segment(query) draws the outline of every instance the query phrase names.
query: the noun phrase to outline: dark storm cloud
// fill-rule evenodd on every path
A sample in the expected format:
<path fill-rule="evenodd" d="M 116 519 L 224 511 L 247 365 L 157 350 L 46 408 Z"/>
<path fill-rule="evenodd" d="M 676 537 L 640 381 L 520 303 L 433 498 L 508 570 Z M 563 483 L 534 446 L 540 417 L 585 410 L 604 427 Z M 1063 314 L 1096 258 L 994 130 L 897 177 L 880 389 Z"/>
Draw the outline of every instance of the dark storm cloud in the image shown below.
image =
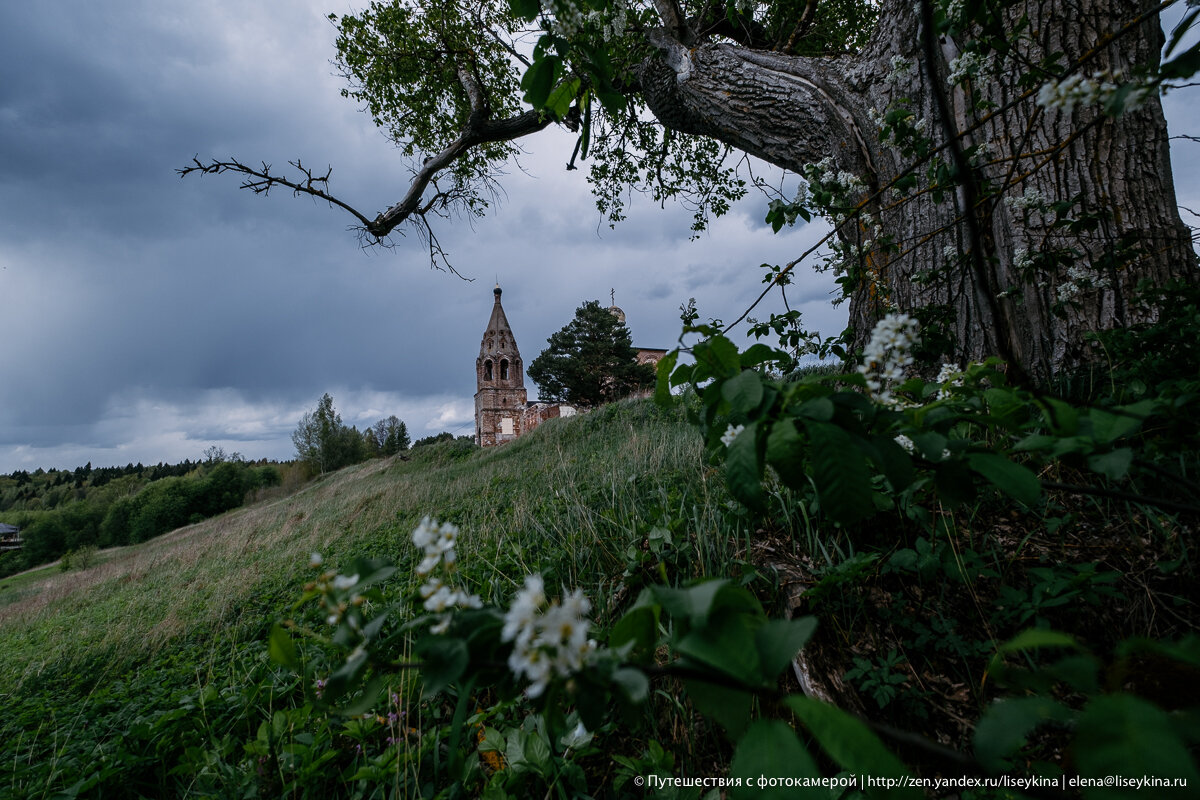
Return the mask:
<path fill-rule="evenodd" d="M 763 199 L 747 201 L 697 242 L 687 242 L 691 214 L 677 206 L 661 210 L 635 195 L 626 221 L 611 231 L 595 210 L 583 171 L 564 171 L 574 141 L 569 135 L 543 134 L 503 182 L 504 192 L 485 220 L 445 220 L 437 234 L 468 281 L 430 269 L 428 253 L 417 237 L 396 237 L 392 248 L 361 249 L 346 213 L 281 191 L 262 198 L 241 190 L 230 176 L 179 179 L 175 171 L 196 156 L 271 162 L 280 171 L 294 157 L 332 175 L 332 190 L 370 216 L 400 197 L 409 173 L 392 146 L 343 98 L 329 61 L 333 54 L 328 2 L 142 1 L 49 0 L 0 6 L 0 295 L 7 330 L 21 332 L 0 349 L 0 470 L 194 458 L 212 442 L 251 456 L 288 457 L 295 421 L 329 390 L 347 422 L 362 427 L 395 412 L 415 435 L 471 431 L 474 361 L 497 277 L 505 286 L 505 305 L 527 362 L 584 300 L 618 298 L 638 343 L 669 347 L 678 335 L 678 305 L 694 295 L 707 316 L 733 317 L 758 289 L 744 277 L 761 262 L 793 256 L 811 236 L 800 230 L 773 237 L 762 234 Z"/>

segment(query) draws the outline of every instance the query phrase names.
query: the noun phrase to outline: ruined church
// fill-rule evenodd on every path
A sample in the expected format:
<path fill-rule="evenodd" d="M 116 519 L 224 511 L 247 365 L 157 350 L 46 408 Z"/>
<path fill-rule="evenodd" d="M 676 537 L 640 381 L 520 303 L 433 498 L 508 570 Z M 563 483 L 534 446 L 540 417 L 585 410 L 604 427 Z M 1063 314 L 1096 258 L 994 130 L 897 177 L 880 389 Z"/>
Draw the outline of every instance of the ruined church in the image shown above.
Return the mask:
<path fill-rule="evenodd" d="M 475 442 L 480 446 L 492 446 L 515 439 L 548 419 L 573 416 L 578 410 L 566 403 L 529 401 L 524 382 L 523 362 L 501 302 L 502 290 L 498 283 L 493 290 L 494 304 L 482 340 L 476 367 L 477 389 L 475 396 Z M 636 348 L 638 363 L 656 364 L 667 351 L 661 349 Z M 609 310 L 624 324 L 625 314 L 615 303 Z"/>

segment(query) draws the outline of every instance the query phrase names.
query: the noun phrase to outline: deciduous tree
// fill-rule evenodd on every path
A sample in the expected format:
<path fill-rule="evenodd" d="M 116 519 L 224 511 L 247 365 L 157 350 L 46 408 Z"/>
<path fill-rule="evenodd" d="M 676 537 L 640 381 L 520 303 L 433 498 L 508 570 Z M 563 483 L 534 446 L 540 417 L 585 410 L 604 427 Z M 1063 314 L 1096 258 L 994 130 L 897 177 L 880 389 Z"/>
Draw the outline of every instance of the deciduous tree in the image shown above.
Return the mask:
<path fill-rule="evenodd" d="M 315 471 L 322 474 L 361 461 L 364 455 L 364 446 L 362 436 L 355 428 L 344 425 L 334 406 L 332 397 L 326 392 L 312 412 L 305 412 L 292 436 L 299 460 L 308 462 Z"/>
<path fill-rule="evenodd" d="M 380 239 L 404 223 L 428 236 L 435 259 L 442 256 L 431 221 L 453 209 L 480 215 L 518 141 L 555 123 L 579 134 L 575 161 L 591 158 L 590 180 L 602 212 L 617 221 L 629 188 L 693 203 L 698 227 L 746 191 L 733 167 L 744 153 L 807 177 L 809 198 L 777 197 L 770 214 L 777 224 L 820 210 L 836 222 L 837 247 L 829 260 L 851 302 L 852 341 L 862 344 L 876 319 L 892 308 L 917 314 L 931 333 L 943 332 L 946 358 L 961 360 L 999 352 L 1015 371 L 1042 383 L 1091 359 L 1087 334 L 1156 316 L 1134 300 L 1136 286 L 1198 277 L 1189 232 L 1178 217 L 1158 85 L 1196 70 L 1195 47 L 1161 68 L 1160 5 L 1148 0 L 881 0 L 742 1 L 515 0 L 505 3 L 455 0 L 391 0 L 338 19 L 337 61 L 349 83 L 347 90 L 413 161 L 414 178 L 397 203 L 373 217 L 328 194 L 328 177 L 302 167 L 290 176 L 232 161 L 197 162 L 182 172 L 237 172 L 258 193 L 280 186 L 328 200 L 354 213 L 369 239 Z M 801 257 L 772 277 L 781 288 Z"/>

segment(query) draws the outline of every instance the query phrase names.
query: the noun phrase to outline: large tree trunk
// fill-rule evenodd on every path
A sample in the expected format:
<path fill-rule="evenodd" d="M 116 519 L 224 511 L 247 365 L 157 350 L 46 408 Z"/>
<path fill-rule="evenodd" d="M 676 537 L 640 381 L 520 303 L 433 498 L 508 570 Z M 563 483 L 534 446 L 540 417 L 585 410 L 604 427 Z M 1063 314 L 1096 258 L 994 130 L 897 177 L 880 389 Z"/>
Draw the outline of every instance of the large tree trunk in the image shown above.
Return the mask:
<path fill-rule="evenodd" d="M 851 324 L 860 343 L 887 307 L 920 313 L 929 329 L 942 321 L 952 342 L 944 355 L 958 361 L 999 354 L 1041 384 L 1097 357 L 1086 334 L 1143 320 L 1150 314 L 1132 302 L 1135 287 L 1144 280 L 1160 285 L 1172 277 L 1197 278 L 1189 232 L 1179 219 L 1171 174 L 1165 121 L 1157 98 L 1115 119 L 1103 117 L 1098 108 L 1077 107 L 1071 114 L 1039 107 L 1032 92 L 1017 88 L 1024 64 L 1010 57 L 971 84 L 948 87 L 947 76 L 960 44 L 945 38 L 935 42 L 934 58 L 925 58 L 917 2 L 888 0 L 876 36 L 863 54 L 838 58 L 793 57 L 727 43 L 683 44 L 662 32 L 653 38 L 662 56 L 642 66 L 642 90 L 652 111 L 669 128 L 713 137 L 791 171 L 832 156 L 838 169 L 857 174 L 867 185 L 863 198 L 885 187 L 914 164 L 894 146 L 879 142 L 878 114 L 905 98 L 917 119 L 923 118 L 935 146 L 947 142 L 941 121 L 948 116 L 961 151 L 986 142 L 989 154 L 976 158 L 973 179 L 936 201 L 926 163 L 916 169 L 921 184 L 901 198 L 885 190 L 864 208 L 882 225 L 882 237 L 855 220 L 841 227 L 844 242 L 866 237 L 877 244 L 845 267 L 858 277 L 851 302 Z M 1157 15 L 1150 15 L 1098 49 L 1102 37 L 1119 32 L 1155 4 L 1131 0 L 1083 0 L 1077 3 L 1032 0 L 1011 10 L 1010 20 L 1029 15 L 1029 40 L 1019 48 L 1028 63 L 1060 50 L 1069 65 L 1095 50 L 1080 72 L 1115 71 L 1157 62 L 1163 38 Z M 1044 207 L 1024 208 L 1013 200 L 1040 196 L 1052 201 L 1076 200 L 1067 216 L 1096 220 L 1070 233 Z M 970 104 L 970 88 L 1000 111 L 989 118 Z M 953 164 L 951 149 L 938 153 L 945 164 Z M 913 68 L 896 70 L 898 57 Z M 895 247 L 877 246 L 886 237 Z"/>

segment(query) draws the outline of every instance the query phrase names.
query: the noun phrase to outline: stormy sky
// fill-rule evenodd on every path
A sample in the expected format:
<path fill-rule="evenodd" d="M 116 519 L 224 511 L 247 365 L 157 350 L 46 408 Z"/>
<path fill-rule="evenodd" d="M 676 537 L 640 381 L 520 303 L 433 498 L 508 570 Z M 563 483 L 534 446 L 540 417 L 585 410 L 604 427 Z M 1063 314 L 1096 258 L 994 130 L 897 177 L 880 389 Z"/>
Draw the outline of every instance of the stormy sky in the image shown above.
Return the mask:
<path fill-rule="evenodd" d="M 497 278 L 504 287 L 504 305 L 527 365 L 583 301 L 617 296 L 638 345 L 670 348 L 679 334 L 678 306 L 694 296 L 704 317 L 736 318 L 761 289 L 759 264 L 788 262 L 821 236 L 815 224 L 773 235 L 763 221 L 767 199 L 753 193 L 697 241 L 689 241 L 690 211 L 633 198 L 628 220 L 611 231 L 595 210 L 584 171 L 564 171 L 574 140 L 567 134 L 549 132 L 527 141 L 527 153 L 508 170 L 499 202 L 484 220 L 446 222 L 437 230 L 457 269 L 472 282 L 430 268 L 426 247 L 415 237 L 395 238 L 395 247 L 363 249 L 346 213 L 280 190 L 265 198 L 239 189 L 235 176 L 179 177 L 175 171 L 196 156 L 269 162 L 281 169 L 296 157 L 321 171 L 332 166 L 331 190 L 370 215 L 398 201 L 408 181 L 408 165 L 354 103 L 339 96 L 343 83 L 331 63 L 335 30 L 326 15 L 354 10 L 338 0 L 109 0 L 43 0 L 0 6 L 0 428 L 0 471 L 195 459 L 211 444 L 254 458 L 291 458 L 290 435 L 301 415 L 329 391 L 345 422 L 363 427 L 392 413 L 405 420 L 414 438 L 438 432 L 473 433 L 474 364 Z M 807 274 L 789 296 L 811 326 L 831 335 L 844 325 L 844 309 L 830 308 L 831 280 Z M 1191 182 L 1176 174 L 1183 203 Z"/>

